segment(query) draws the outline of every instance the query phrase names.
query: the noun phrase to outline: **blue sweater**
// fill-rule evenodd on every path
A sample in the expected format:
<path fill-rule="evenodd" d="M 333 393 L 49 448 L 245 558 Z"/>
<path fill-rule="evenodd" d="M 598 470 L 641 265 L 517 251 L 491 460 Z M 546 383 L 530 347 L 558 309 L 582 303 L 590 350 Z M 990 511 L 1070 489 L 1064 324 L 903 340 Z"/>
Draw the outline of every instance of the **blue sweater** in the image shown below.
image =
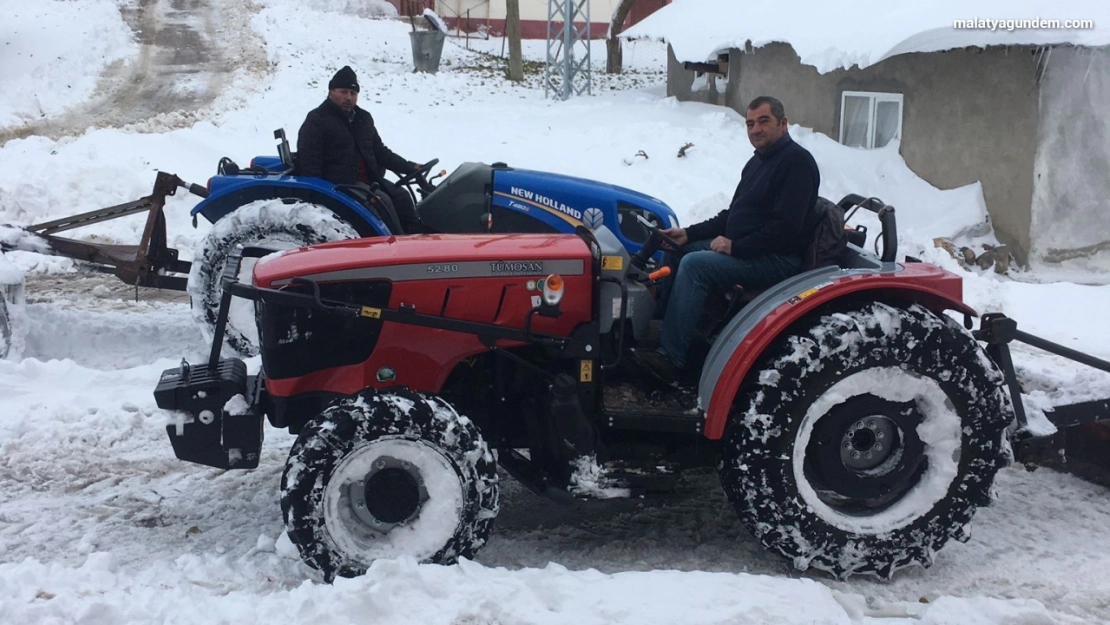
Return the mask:
<path fill-rule="evenodd" d="M 751 258 L 771 253 L 786 255 L 802 256 L 809 244 L 817 219 L 815 210 L 820 182 L 820 175 L 815 161 L 811 154 L 786 134 L 765 153 L 756 152 L 743 169 L 741 179 L 729 207 L 707 221 L 687 227 L 686 231 L 689 241 L 704 240 L 723 235 L 732 241 L 731 255 L 738 258 Z"/>

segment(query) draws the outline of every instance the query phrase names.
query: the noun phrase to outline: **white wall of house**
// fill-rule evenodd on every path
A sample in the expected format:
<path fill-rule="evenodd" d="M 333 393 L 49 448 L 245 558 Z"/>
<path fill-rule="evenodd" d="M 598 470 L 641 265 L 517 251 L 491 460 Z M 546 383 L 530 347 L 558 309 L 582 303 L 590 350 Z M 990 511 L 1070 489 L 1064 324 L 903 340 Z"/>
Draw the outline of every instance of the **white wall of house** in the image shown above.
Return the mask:
<path fill-rule="evenodd" d="M 507 13 L 505 0 L 390 0 L 404 15 L 406 11 L 422 12 L 424 6 L 430 6 L 454 28 L 457 19 L 463 29 L 472 31 L 481 26 L 487 27 L 497 36 L 504 32 Z M 546 25 L 548 17 L 548 0 L 519 0 L 522 36 L 527 39 L 546 38 Z M 589 19 L 591 26 L 591 39 L 606 38 L 609 24 L 621 0 L 590 0 Z M 637 0 L 628 17 L 631 23 L 637 22 L 672 0 Z M 576 23 L 585 22 L 583 18 L 575 18 Z"/>
<path fill-rule="evenodd" d="M 548 0 L 519 0 L 521 16 L 521 20 L 541 20 L 546 21 L 548 17 Z M 619 0 L 590 0 L 590 20 L 594 23 L 610 21 L 617 4 Z M 491 8 L 491 17 L 495 19 L 505 19 L 506 4 L 504 0 L 490 0 Z M 439 0 L 441 1 L 450 2 L 455 0 Z"/>
<path fill-rule="evenodd" d="M 505 0 L 436 0 L 435 12 L 445 18 L 465 17 L 469 14 L 470 18 L 483 20 L 500 16 L 503 20 L 505 12 Z M 499 9 L 492 5 L 500 5 Z"/>
<path fill-rule="evenodd" d="M 1110 112 L 1110 48 L 1076 48 L 1062 46 L 1051 49 L 1043 61 L 1044 69 L 1040 84 L 1039 142 L 1034 167 L 1034 188 L 1031 235 L 1032 255 L 1040 260 L 1055 262 L 1096 253 L 1110 255 L 1110 127 L 1107 122 Z"/>

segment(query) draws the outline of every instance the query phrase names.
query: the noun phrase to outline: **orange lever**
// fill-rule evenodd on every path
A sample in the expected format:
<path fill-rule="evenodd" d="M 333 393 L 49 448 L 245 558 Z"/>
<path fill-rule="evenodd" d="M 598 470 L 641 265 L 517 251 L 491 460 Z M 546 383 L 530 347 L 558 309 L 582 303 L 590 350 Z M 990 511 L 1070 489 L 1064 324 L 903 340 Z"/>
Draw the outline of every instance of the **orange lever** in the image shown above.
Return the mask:
<path fill-rule="evenodd" d="M 649 279 L 653 281 L 661 279 L 671 275 L 672 270 L 669 266 L 665 266 L 649 274 Z"/>

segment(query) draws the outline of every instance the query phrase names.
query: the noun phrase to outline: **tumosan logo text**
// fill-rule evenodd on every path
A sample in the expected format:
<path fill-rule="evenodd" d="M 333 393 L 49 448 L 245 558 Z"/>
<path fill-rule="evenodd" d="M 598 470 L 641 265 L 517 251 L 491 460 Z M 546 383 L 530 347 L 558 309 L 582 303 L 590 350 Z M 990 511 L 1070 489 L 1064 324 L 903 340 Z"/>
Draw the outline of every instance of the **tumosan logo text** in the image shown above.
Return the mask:
<path fill-rule="evenodd" d="M 524 275 L 541 274 L 545 271 L 543 262 L 507 261 L 490 262 L 490 269 L 492 274 L 499 275 Z"/>

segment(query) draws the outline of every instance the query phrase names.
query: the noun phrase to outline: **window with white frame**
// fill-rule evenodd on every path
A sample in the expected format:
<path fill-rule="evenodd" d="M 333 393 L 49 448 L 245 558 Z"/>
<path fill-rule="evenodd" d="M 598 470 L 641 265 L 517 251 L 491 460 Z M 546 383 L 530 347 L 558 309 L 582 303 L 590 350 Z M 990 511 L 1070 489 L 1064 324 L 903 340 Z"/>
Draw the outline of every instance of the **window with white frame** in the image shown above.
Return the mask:
<path fill-rule="evenodd" d="M 847 91 L 842 93 L 840 128 L 840 142 L 845 145 L 854 147 L 875 148 L 883 147 L 893 140 L 901 137 L 903 110 L 903 95 L 891 93 Z"/>

